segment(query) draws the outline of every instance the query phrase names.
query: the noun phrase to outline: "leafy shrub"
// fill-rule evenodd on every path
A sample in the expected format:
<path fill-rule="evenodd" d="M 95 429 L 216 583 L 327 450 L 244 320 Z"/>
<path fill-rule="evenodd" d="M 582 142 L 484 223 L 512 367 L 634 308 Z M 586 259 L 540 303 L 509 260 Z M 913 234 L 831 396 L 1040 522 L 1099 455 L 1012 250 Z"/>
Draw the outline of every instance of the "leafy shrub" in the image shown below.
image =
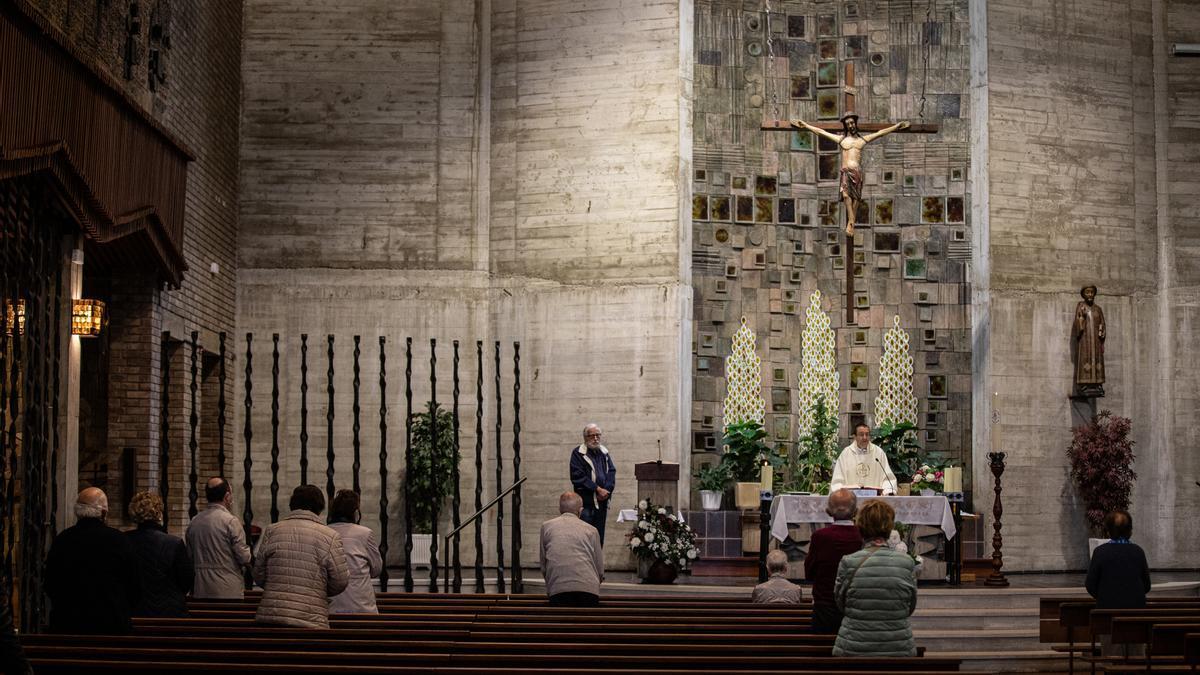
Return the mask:
<path fill-rule="evenodd" d="M 425 534 L 432 533 L 435 509 L 440 512 L 442 503 L 453 487 L 453 469 L 462 459 L 454 437 L 453 414 L 428 401 L 426 412 L 414 414 L 411 433 L 411 450 L 412 472 L 406 478 L 409 485 L 414 532 Z M 431 423 L 436 413 L 437 433 L 437 452 L 433 450 Z"/>
<path fill-rule="evenodd" d="M 761 477 L 761 464 L 764 458 L 775 464 L 777 459 L 763 441 L 767 434 L 759 422 L 751 420 L 726 426 L 723 442 L 725 450 L 720 463 L 727 467 L 734 480 L 744 482 L 758 482 Z"/>
<path fill-rule="evenodd" d="M 825 397 L 819 395 L 810 409 L 813 415 L 813 427 L 802 433 L 789 458 L 785 483 L 787 489 L 803 491 L 819 494 L 827 492 L 832 474 L 833 465 L 838 451 L 837 430 L 838 426 L 837 413 L 826 405 Z"/>
<path fill-rule="evenodd" d="M 890 421 L 884 421 L 879 427 L 872 432 L 872 441 L 884 451 L 890 466 L 893 470 L 899 482 L 908 482 L 916 472 L 917 466 L 922 462 L 919 451 L 921 447 L 915 440 L 916 426 L 910 422 L 904 422 L 894 423 Z"/>

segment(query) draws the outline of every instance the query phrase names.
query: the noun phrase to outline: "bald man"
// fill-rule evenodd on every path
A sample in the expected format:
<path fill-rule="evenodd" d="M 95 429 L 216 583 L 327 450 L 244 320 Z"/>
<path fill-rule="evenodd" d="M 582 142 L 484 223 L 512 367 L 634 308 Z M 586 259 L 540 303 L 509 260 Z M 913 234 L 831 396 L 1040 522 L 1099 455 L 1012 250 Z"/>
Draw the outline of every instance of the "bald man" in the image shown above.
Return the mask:
<path fill-rule="evenodd" d="M 834 597 L 834 587 L 840 562 L 845 555 L 862 549 L 863 539 L 853 519 L 858 511 L 855 494 L 847 489 L 839 489 L 831 493 L 828 499 L 826 512 L 833 519 L 833 523 L 813 533 L 805 563 L 805 578 L 812 582 L 813 610 L 812 630 L 816 633 L 836 634 L 841 624 L 843 614 L 838 610 Z"/>
<path fill-rule="evenodd" d="M 559 495 L 559 517 L 544 522 L 540 532 L 539 562 L 546 585 L 546 591 L 551 605 L 586 607 L 598 605 L 600 585 L 603 579 L 603 554 L 597 529 L 579 518 L 584 505 L 582 498 L 572 490 Z"/>
<path fill-rule="evenodd" d="M 251 551 L 246 541 L 242 522 L 231 512 L 232 502 L 232 492 L 227 482 L 222 477 L 213 477 L 207 481 L 205 491 L 208 507 L 193 518 L 187 530 L 185 540 L 192 558 L 194 573 L 193 597 L 200 599 L 242 599 L 244 595 L 244 570 L 251 560 Z"/>
<path fill-rule="evenodd" d="M 137 561 L 133 547 L 125 535 L 104 523 L 109 511 L 106 494 L 98 488 L 89 487 L 79 493 L 74 509 L 77 523 L 56 536 L 47 557 L 45 571 L 45 588 L 51 603 L 49 631 L 56 633 L 83 634 L 129 634 L 132 630 L 131 615 L 140 598 L 140 585 Z"/>

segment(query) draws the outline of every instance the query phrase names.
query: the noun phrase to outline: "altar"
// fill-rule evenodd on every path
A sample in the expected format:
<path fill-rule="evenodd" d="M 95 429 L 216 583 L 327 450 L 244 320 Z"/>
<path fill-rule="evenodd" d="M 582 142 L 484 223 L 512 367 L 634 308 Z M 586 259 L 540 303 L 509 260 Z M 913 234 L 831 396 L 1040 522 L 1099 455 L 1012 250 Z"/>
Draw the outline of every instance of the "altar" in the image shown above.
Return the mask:
<path fill-rule="evenodd" d="M 860 504 L 868 499 L 877 499 L 888 503 L 896 511 L 896 520 L 909 525 L 926 525 L 939 527 L 947 541 L 954 539 L 957 530 L 951 505 L 946 496 L 880 496 L 860 499 Z M 824 495 L 786 495 L 775 495 L 771 507 L 771 536 L 781 542 L 788 537 L 788 524 L 828 524 L 833 520 L 825 511 L 829 499 Z"/>
<path fill-rule="evenodd" d="M 914 527 L 913 552 L 925 558 L 928 564 L 923 566 L 921 579 L 948 581 L 957 586 L 961 573 L 961 553 L 956 505 L 944 496 L 879 496 L 859 498 L 859 507 L 867 500 L 878 499 L 890 504 L 896 513 L 896 521 Z M 789 546 L 795 546 L 806 555 L 808 538 L 812 531 L 833 521 L 825 511 L 828 500 L 827 495 L 807 495 L 785 494 L 775 496 L 770 503 L 770 537 L 782 544 L 790 539 Z M 800 531 L 792 531 L 798 525 Z"/>

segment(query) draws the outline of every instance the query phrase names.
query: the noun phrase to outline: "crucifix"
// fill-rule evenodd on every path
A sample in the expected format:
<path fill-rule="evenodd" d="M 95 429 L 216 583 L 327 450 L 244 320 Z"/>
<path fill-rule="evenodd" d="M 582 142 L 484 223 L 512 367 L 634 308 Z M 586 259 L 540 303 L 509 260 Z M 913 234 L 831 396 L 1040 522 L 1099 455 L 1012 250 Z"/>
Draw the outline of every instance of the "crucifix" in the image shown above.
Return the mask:
<path fill-rule="evenodd" d="M 861 160 L 862 151 L 866 144 L 875 139 L 893 132 L 924 133 L 935 133 L 940 129 L 938 124 L 912 124 L 905 122 L 889 125 L 874 123 L 858 123 L 858 116 L 855 112 L 855 62 L 849 62 L 845 64 L 844 90 L 844 113 L 839 121 L 811 124 L 798 120 L 794 121 L 786 120 L 764 121 L 760 130 L 769 131 L 795 131 L 799 129 L 806 129 L 838 144 L 841 151 L 841 164 L 839 174 L 839 191 L 846 215 L 846 235 L 845 254 L 846 286 L 845 301 L 846 325 L 854 324 L 854 229 L 863 183 Z M 859 132 L 867 132 L 865 136 Z"/>

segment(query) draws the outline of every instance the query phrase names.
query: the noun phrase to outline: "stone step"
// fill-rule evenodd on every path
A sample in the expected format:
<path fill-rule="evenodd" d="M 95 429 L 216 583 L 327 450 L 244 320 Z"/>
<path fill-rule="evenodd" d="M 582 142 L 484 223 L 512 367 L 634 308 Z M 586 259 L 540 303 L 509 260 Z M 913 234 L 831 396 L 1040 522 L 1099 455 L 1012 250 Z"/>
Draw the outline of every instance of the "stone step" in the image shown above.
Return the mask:
<path fill-rule="evenodd" d="M 1045 645 L 1040 645 L 1038 626 L 1035 624 L 1028 628 L 982 629 L 949 630 L 945 629 L 913 629 L 915 643 L 931 651 L 943 652 L 948 651 L 1028 651 L 1044 649 Z"/>
<path fill-rule="evenodd" d="M 1044 649 L 987 651 L 974 649 L 970 651 L 942 651 L 926 650 L 926 657 L 951 658 L 962 659 L 961 669 L 965 671 L 980 671 L 996 673 L 1022 673 L 1033 672 L 1053 675 L 1068 674 L 1068 660 L 1065 654 Z"/>
<path fill-rule="evenodd" d="M 920 587 L 917 594 L 917 609 L 928 609 L 978 611 L 988 611 L 994 609 L 1020 609 L 1037 612 L 1041 595 L 1048 595 L 1045 588 L 1037 593 L 1029 593 L 1022 589 L 1018 592 L 1011 592 L 1001 589 L 972 588 L 968 590 L 940 587 Z M 1081 593 L 1076 589 L 1063 589 L 1063 596 L 1079 595 L 1081 599 L 1087 597 L 1086 593 Z"/>
<path fill-rule="evenodd" d="M 976 611 L 968 611 L 961 609 L 928 609 L 918 608 L 911 618 L 911 625 L 914 630 L 931 630 L 1023 628 L 1038 625 L 1038 613 L 1036 609 L 1018 608 L 989 609 Z"/>

